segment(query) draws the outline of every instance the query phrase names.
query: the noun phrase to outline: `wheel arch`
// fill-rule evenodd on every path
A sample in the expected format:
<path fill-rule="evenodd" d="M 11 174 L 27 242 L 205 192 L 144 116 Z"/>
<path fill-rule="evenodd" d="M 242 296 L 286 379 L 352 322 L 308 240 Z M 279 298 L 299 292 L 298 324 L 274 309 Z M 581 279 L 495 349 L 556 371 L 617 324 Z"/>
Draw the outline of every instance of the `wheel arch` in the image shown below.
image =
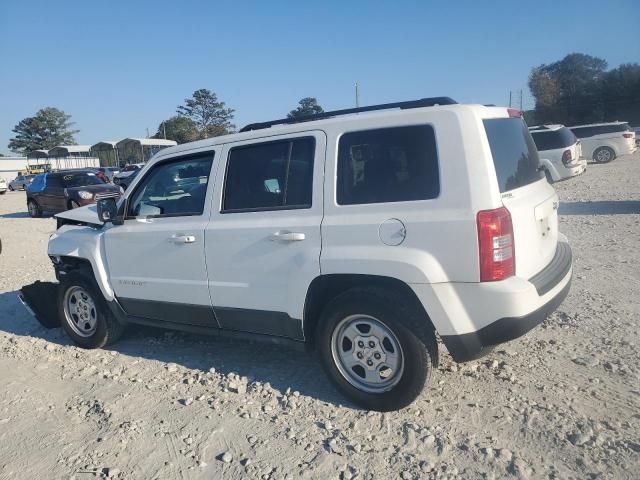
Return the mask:
<path fill-rule="evenodd" d="M 48 254 L 58 271 L 57 264 L 63 260 L 72 267 L 87 269 L 87 265 L 90 266 L 90 273 L 104 296 L 105 300 L 110 301 L 114 299 L 114 292 L 109 280 L 102 239 L 103 232 L 84 226 L 64 225 L 51 236 L 48 246 Z"/>
<path fill-rule="evenodd" d="M 303 329 L 305 341 L 312 343 L 315 339 L 315 332 L 321 317 L 324 307 L 334 298 L 350 289 L 358 287 L 373 287 L 384 288 L 399 295 L 420 311 L 430 328 L 435 331 L 435 328 L 426 310 L 413 290 L 407 283 L 392 277 L 363 274 L 344 274 L 329 274 L 318 276 L 313 280 L 308 288 L 304 306 Z"/>

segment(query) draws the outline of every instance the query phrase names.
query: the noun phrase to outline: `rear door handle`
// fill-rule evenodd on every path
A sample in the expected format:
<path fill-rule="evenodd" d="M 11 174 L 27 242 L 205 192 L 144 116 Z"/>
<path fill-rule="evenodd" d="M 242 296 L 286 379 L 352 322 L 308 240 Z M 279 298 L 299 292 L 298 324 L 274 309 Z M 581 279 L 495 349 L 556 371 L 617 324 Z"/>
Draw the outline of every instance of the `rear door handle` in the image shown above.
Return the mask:
<path fill-rule="evenodd" d="M 191 235 L 176 235 L 178 234 L 171 236 L 169 240 L 177 244 L 186 244 L 195 243 L 196 239 L 195 236 Z"/>
<path fill-rule="evenodd" d="M 304 233 L 285 231 L 278 231 L 270 236 L 270 240 L 275 241 L 287 242 L 302 241 L 306 238 Z"/>

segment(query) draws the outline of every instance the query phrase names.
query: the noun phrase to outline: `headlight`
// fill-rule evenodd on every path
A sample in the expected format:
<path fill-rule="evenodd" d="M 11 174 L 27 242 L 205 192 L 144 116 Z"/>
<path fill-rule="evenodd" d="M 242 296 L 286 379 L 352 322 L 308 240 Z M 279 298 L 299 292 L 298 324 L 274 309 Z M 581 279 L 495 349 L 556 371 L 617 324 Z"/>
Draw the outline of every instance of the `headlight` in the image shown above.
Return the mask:
<path fill-rule="evenodd" d="M 79 197 L 83 199 L 88 200 L 93 198 L 93 194 L 87 191 L 79 191 L 78 194 Z"/>

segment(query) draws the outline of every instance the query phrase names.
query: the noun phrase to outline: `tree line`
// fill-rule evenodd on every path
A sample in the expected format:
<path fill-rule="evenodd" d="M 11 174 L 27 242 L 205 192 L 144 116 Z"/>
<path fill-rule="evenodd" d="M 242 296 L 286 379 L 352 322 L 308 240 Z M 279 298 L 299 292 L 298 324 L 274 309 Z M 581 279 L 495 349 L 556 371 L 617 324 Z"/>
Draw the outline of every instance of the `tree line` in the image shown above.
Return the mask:
<path fill-rule="evenodd" d="M 535 101 L 535 109 L 526 113 L 527 123 L 559 123 L 569 125 L 619 120 L 628 121 L 633 124 L 640 124 L 640 63 L 623 64 L 616 68 L 607 71 L 607 62 L 600 58 L 573 52 L 557 62 L 532 67 L 528 84 Z M 160 123 L 153 138 L 164 138 L 184 143 L 235 132 L 234 110 L 218 99 L 216 93 L 206 89 L 198 89 L 176 109 L 176 114 Z M 62 144 L 75 144 L 75 136 L 79 131 L 74 129 L 71 116 L 56 108 L 48 107 L 40 110 L 33 116 L 21 120 L 12 130 L 15 134 L 8 146 L 13 152 L 26 154 L 39 149 L 47 150 Z M 315 97 L 305 97 L 299 101 L 297 107 L 287 114 L 288 119 L 325 112 Z"/>
<path fill-rule="evenodd" d="M 604 59 L 579 53 L 572 53 L 555 62 L 534 67 L 530 73 L 528 85 L 535 100 L 535 110 L 528 113 L 528 123 L 554 123 L 573 125 L 621 120 L 627 121 L 634 125 L 640 124 L 640 64 L 636 63 L 623 64 L 616 68 L 607 71 L 607 63 Z"/>
<path fill-rule="evenodd" d="M 235 132 L 236 127 L 233 123 L 234 110 L 226 106 L 225 102 L 220 101 L 215 93 L 207 89 L 198 89 L 190 97 L 185 99 L 184 104 L 176 107 L 176 114 L 160 123 L 153 138 L 174 140 L 179 144 Z M 26 154 L 36 150 L 48 150 L 58 145 L 76 145 L 75 135 L 80 131 L 72 128 L 76 124 L 70 120 L 72 116 L 54 107 L 47 107 L 40 110 L 32 117 L 28 117 L 20 121 L 13 129 L 15 136 L 10 139 L 8 147 L 15 153 Z M 293 118 L 324 112 L 315 97 L 305 97 L 299 101 L 298 106 L 289 112 L 287 116 Z"/>

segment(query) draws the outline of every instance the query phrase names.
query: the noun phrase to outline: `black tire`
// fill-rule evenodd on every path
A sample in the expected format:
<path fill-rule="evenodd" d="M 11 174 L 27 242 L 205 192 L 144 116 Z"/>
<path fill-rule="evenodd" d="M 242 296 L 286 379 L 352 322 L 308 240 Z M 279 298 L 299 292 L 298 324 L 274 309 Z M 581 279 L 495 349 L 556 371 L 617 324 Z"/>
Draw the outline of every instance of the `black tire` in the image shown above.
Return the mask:
<path fill-rule="evenodd" d="M 6 194 L 7 191 L 5 190 L 1 191 L 0 190 L 0 195 L 2 195 Z"/>
<path fill-rule="evenodd" d="M 32 218 L 37 218 L 42 216 L 42 211 L 40 207 L 36 201 L 32 199 L 29 199 L 27 203 L 29 213 Z"/>
<path fill-rule="evenodd" d="M 75 209 L 80 207 L 80 205 L 76 202 L 73 200 L 72 200 L 69 202 L 68 209 Z"/>
<path fill-rule="evenodd" d="M 366 409 L 380 411 L 389 411 L 403 408 L 415 400 L 422 391 L 438 361 L 437 341 L 430 323 L 419 307 L 401 296 L 381 288 L 366 287 L 348 290 L 331 301 L 324 309 L 316 333 L 316 341 L 323 366 L 329 377 L 336 387 L 356 404 Z M 347 379 L 334 359 L 332 348 L 332 335 L 343 321 L 354 315 L 366 315 L 380 322 L 394 334 L 399 344 L 403 359 L 403 369 L 395 383 L 386 390 L 377 392 L 369 392 L 357 387 Z"/>
<path fill-rule="evenodd" d="M 22 189 L 24 191 L 26 191 L 28 187 L 28 186 L 27 184 L 23 184 Z"/>
<path fill-rule="evenodd" d="M 124 325 L 119 322 L 114 316 L 110 310 L 95 281 L 87 275 L 77 272 L 72 272 L 62 277 L 58 291 L 58 299 L 57 304 L 61 325 L 74 342 L 80 347 L 90 349 L 96 349 L 115 342 L 121 337 L 125 329 Z M 95 330 L 90 336 L 83 336 L 77 333 L 74 327 L 69 323 L 74 320 L 67 317 L 64 305 L 67 292 L 78 287 L 89 294 L 95 306 L 96 312 L 96 323 Z"/>
<path fill-rule="evenodd" d="M 14 190 L 14 188 L 10 185 L 8 186 L 9 190 L 13 192 Z"/>
<path fill-rule="evenodd" d="M 608 163 L 616 158 L 614 150 L 608 147 L 599 147 L 594 151 L 593 156 L 594 161 L 598 163 Z"/>

